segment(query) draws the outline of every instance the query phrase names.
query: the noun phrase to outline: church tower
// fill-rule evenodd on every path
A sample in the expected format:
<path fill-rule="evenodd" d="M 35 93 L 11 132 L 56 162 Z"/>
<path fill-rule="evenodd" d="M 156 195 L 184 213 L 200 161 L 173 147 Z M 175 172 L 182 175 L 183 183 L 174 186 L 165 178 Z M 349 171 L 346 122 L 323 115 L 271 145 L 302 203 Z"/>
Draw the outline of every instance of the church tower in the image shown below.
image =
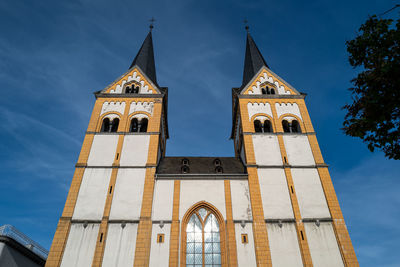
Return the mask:
<path fill-rule="evenodd" d="M 159 159 L 164 153 L 165 143 L 168 136 L 166 104 L 168 91 L 166 87 L 160 87 L 157 82 L 152 39 L 152 33 L 150 30 L 128 71 L 105 89 L 95 93 L 96 100 L 62 215 L 59 221 L 46 266 L 134 266 L 145 266 L 148 261 L 152 224 L 151 218 L 155 171 Z"/>
<path fill-rule="evenodd" d="M 323 159 L 304 100 L 306 95 L 299 92 L 272 71 L 267 64 L 248 31 L 243 77 L 243 82 L 240 88 L 233 88 L 233 125 L 231 138 L 234 140 L 235 152 L 246 165 L 248 174 L 248 183 L 251 201 L 253 220 L 253 233 L 257 266 L 328 266 L 358 266 L 358 262 L 346 227 L 326 164 Z"/>
<path fill-rule="evenodd" d="M 234 143 L 235 157 L 165 157 L 168 135 L 167 110 L 168 89 L 157 84 L 151 27 L 150 31 L 127 72 L 103 90 L 95 93 L 96 100 L 63 212 L 59 221 L 47 261 L 46 267 L 125 266 L 217 267 L 236 266 L 359 266 L 336 196 L 327 166 L 323 160 L 304 100 L 305 96 L 272 72 L 248 32 L 247 36 L 242 86 L 232 89 L 232 111 L 233 119 L 231 138 Z"/>

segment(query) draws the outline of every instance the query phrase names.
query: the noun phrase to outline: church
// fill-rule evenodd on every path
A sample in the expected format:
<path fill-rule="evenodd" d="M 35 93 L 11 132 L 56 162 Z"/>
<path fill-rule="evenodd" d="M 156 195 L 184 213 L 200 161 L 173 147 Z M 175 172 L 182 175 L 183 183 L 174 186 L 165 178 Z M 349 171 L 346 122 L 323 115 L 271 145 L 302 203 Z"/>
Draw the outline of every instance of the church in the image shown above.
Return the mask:
<path fill-rule="evenodd" d="M 96 99 L 63 211 L 59 220 L 46 264 L 47 267 L 113 267 L 150 266 L 154 267 L 270 266 L 284 267 L 307 266 L 359 266 L 329 173 L 328 166 L 323 159 L 305 102 L 305 94 L 298 91 L 271 70 L 247 29 L 247 34 L 242 85 L 232 89 L 232 128 L 231 133 L 235 154 L 231 157 L 167 157 L 166 153 L 168 136 L 168 88 L 157 84 L 151 26 L 148 34 L 128 70 L 107 87 L 95 94 Z"/>

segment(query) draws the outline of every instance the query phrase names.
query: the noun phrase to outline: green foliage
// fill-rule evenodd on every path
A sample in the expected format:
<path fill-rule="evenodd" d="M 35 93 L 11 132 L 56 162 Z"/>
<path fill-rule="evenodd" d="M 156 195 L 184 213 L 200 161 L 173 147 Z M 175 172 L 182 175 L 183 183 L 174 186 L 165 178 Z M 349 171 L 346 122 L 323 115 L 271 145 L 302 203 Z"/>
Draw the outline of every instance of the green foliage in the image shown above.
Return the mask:
<path fill-rule="evenodd" d="M 361 70 L 357 77 L 351 80 L 354 87 L 348 89 L 352 94 L 353 103 L 345 105 L 343 108 L 347 111 L 343 125 L 343 130 L 347 135 L 360 138 L 367 144 L 370 151 L 374 151 L 375 148 L 382 150 L 386 157 L 399 160 L 400 158 L 400 20 L 399 18 L 394 26 L 392 19 L 380 19 L 375 16 L 372 16 L 360 27 L 359 34 L 355 39 L 346 42 L 350 65 L 355 68 L 359 67 Z"/>

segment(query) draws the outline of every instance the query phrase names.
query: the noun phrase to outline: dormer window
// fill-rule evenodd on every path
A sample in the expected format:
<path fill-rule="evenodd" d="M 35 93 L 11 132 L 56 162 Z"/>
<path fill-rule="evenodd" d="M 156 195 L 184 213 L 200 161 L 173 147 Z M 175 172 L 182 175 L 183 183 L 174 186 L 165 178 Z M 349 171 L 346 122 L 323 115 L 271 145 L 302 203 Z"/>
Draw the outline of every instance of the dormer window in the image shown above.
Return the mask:
<path fill-rule="evenodd" d="M 214 166 L 221 166 L 221 160 L 217 158 L 217 159 L 214 160 Z"/>
<path fill-rule="evenodd" d="M 182 160 L 182 165 L 189 166 L 189 160 L 185 158 L 183 159 Z"/>
<path fill-rule="evenodd" d="M 221 174 L 223 173 L 223 168 L 221 166 L 217 166 L 215 169 L 215 172 Z"/>

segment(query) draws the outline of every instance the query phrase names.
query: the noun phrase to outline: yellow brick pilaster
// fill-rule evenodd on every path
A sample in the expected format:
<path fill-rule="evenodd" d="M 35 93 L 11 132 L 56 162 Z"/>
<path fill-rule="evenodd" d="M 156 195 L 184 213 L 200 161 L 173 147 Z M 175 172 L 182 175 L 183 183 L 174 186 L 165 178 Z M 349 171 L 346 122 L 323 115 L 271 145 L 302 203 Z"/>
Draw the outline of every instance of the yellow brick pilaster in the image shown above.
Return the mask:
<path fill-rule="evenodd" d="M 335 234 L 340 250 L 345 266 L 359 266 L 359 265 L 344 219 L 333 185 L 329 172 L 327 167 L 317 167 L 320 179 L 333 222 L 333 226 Z M 315 135 L 308 135 L 308 138 L 310 145 L 316 164 L 324 164 L 324 162 L 317 139 Z M 305 126 L 308 131 L 314 131 L 308 111 L 304 101 L 302 100 L 297 102 L 304 121 Z"/>
<path fill-rule="evenodd" d="M 256 167 L 247 167 L 248 175 L 248 180 L 250 196 L 251 205 L 253 216 L 253 230 L 255 251 L 257 266 L 272 266 L 271 254 L 269 246 L 268 235 L 264 215 L 259 181 Z M 248 100 L 244 99 L 239 99 L 239 106 L 243 132 L 254 132 L 253 127 L 249 119 L 247 107 Z M 253 144 L 251 135 L 243 135 L 246 160 L 247 165 L 252 165 L 256 164 Z"/>
<path fill-rule="evenodd" d="M 63 212 L 58 224 L 57 227 L 46 263 L 45 267 L 58 267 L 61 263 L 71 224 L 71 219 L 74 211 L 85 168 L 76 168 L 67 197 Z M 87 162 L 94 137 L 94 134 L 86 134 L 84 139 L 78 159 L 77 164 L 85 166 Z M 96 127 L 104 100 L 96 100 L 88 127 L 88 131 L 94 131 Z"/>
<path fill-rule="evenodd" d="M 140 220 L 138 227 L 135 252 L 134 265 L 136 267 L 149 265 L 149 260 L 151 243 L 152 225 L 151 215 L 154 190 L 154 186 L 155 180 L 154 178 L 156 167 L 146 168 L 146 175 L 145 179 L 143 195 Z"/>
<path fill-rule="evenodd" d="M 303 265 L 309 267 L 313 266 L 309 247 L 301 215 L 297 197 L 290 168 L 284 168 L 287 184 L 292 206 L 292 208 L 296 222 L 296 229 L 300 250 L 302 257 Z M 285 165 L 289 164 L 283 137 L 282 135 L 277 135 L 279 145 L 282 159 L 282 161 Z M 271 104 L 271 110 L 273 115 L 274 123 L 276 127 L 278 133 L 283 133 L 283 129 L 282 125 L 279 120 L 276 109 L 275 104 Z"/>
<path fill-rule="evenodd" d="M 172 217 L 171 229 L 170 236 L 170 241 L 169 262 L 169 266 L 172 267 L 178 267 L 179 265 L 179 229 L 180 225 L 179 218 L 179 214 L 180 192 L 180 181 L 175 179 L 174 184 L 173 206 Z"/>
<path fill-rule="evenodd" d="M 238 265 L 237 258 L 237 250 L 236 241 L 235 226 L 233 220 L 232 202 L 231 191 L 230 181 L 225 179 L 224 183 L 225 191 L 226 214 L 226 222 L 227 228 L 226 226 L 227 234 L 227 244 L 228 266 L 229 266 L 233 267 Z"/>

